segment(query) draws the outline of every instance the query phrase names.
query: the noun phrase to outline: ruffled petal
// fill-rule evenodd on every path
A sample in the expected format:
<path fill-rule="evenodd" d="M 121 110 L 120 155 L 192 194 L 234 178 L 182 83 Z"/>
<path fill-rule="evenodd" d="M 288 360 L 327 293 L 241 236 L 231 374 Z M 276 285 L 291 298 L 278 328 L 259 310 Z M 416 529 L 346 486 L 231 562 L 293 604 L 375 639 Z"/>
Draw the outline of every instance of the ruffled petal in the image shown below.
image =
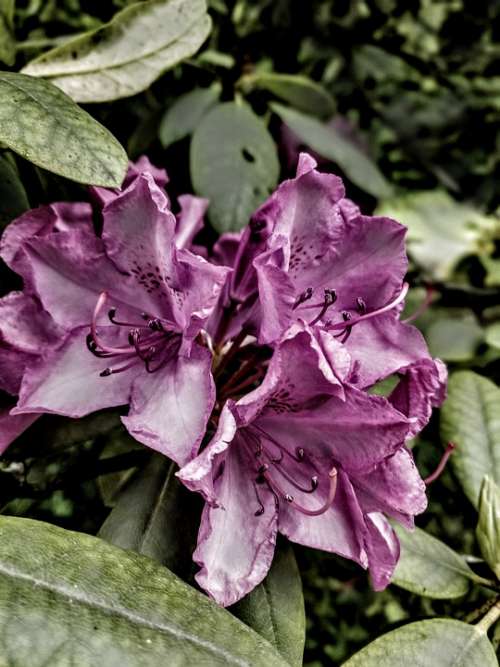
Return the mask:
<path fill-rule="evenodd" d="M 178 248 L 186 248 L 190 249 L 195 235 L 202 229 L 204 222 L 204 216 L 209 204 L 209 200 L 204 198 L 186 194 L 178 196 L 178 200 L 180 207 L 180 211 L 176 216 L 176 220 L 175 241 Z"/>
<path fill-rule="evenodd" d="M 166 455 L 182 466 L 196 454 L 206 429 L 206 425 L 214 404 L 215 396 L 215 388 L 210 371 L 211 355 L 205 348 L 195 345 L 189 358 L 180 356 L 173 359 L 154 373 L 139 374 L 133 384 L 128 416 L 122 420 L 131 435 L 144 444 Z"/>
<path fill-rule="evenodd" d="M 394 531 L 385 517 L 379 513 L 371 513 L 366 516 L 366 524 L 367 528 L 366 539 L 366 547 L 368 555 L 369 569 L 374 590 L 379 591 L 385 589 L 390 582 L 391 578 L 400 555 L 400 546 L 399 541 Z"/>
<path fill-rule="evenodd" d="M 215 600 L 223 606 L 234 604 L 248 593 L 263 580 L 269 570 L 274 554 L 277 532 L 277 513 L 273 495 L 264 489 L 260 495 L 260 502 L 256 496 L 254 481 L 247 471 L 249 462 L 245 457 L 243 449 L 231 446 L 225 460 L 224 471 L 216 481 L 214 486 L 220 507 L 205 506 L 202 517 L 197 546 L 192 558 L 202 567 L 196 577 L 199 585 Z M 261 502 L 264 512 L 257 516 Z"/>
<path fill-rule="evenodd" d="M 20 414 L 32 412 L 43 412 L 78 418 L 100 409 L 124 405 L 129 402 L 132 381 L 139 374 L 145 374 L 144 365 L 139 362 L 128 370 L 102 378 L 99 374 L 107 367 L 107 360 L 95 357 L 85 345 L 89 327 L 80 327 L 70 332 L 60 346 L 28 367 L 24 376 L 17 406 L 11 414 Z M 115 327 L 108 327 L 107 338 L 111 344 L 121 342 Z"/>

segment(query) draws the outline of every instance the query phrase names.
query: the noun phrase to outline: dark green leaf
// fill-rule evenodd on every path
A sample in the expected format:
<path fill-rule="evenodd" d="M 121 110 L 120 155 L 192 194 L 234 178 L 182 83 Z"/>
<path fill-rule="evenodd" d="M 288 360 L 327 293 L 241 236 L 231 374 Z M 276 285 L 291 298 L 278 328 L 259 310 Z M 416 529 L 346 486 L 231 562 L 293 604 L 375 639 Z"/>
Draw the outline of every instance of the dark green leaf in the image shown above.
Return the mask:
<path fill-rule="evenodd" d="M 469 587 L 469 582 L 477 577 L 468 566 L 462 557 L 439 540 L 420 529 L 410 532 L 399 526 L 395 526 L 401 545 L 401 556 L 392 579 L 393 583 L 405 589 L 426 597 L 441 599 L 449 599 L 459 597 L 465 594 Z"/>
<path fill-rule="evenodd" d="M 498 663 L 492 646 L 484 630 L 477 626 L 472 626 L 457 620 L 445 619 L 432 619 L 409 624 L 386 634 L 377 639 L 344 663 L 344 667 L 399 667 L 403 665 L 425 667 L 497 667 Z"/>
<path fill-rule="evenodd" d="M 14 6 L 14 0 L 0 0 L 0 60 L 10 67 L 15 63 L 15 41 L 13 32 Z"/>
<path fill-rule="evenodd" d="M 496 483 L 500 485 L 500 421 L 499 417 L 500 391 L 493 382 L 471 371 L 458 371 L 451 376 L 448 387 L 448 397 L 441 411 L 441 433 L 444 441 L 453 441 L 456 445 L 456 449 L 451 458 L 453 467 L 466 494 L 477 508 L 482 481 L 485 475 L 489 475 Z"/>
<path fill-rule="evenodd" d="M 128 164 L 127 155 L 113 135 L 57 88 L 48 82 L 21 74 L 0 72 L 0 142 L 33 163 L 50 171 L 78 182 L 109 187 L 121 186 Z"/>
<path fill-rule="evenodd" d="M 177 98 L 165 113 L 161 121 L 159 132 L 159 138 L 164 148 L 166 148 L 177 141 L 186 137 L 192 134 L 208 111 L 212 107 L 217 103 L 221 90 L 220 84 L 216 84 L 209 88 L 201 88 L 195 89 Z"/>
<path fill-rule="evenodd" d="M 500 579 L 500 489 L 498 485 L 487 476 L 485 476 L 481 489 L 479 504 L 479 512 L 478 523 L 476 529 L 476 535 L 481 552 L 484 558 L 498 579 Z"/>
<path fill-rule="evenodd" d="M 200 515 L 196 516 L 197 496 L 184 488 L 175 476 L 176 465 L 163 456 L 155 453 L 146 467 L 131 478 L 118 496 L 115 506 L 101 528 L 99 536 L 111 543 L 126 549 L 130 549 L 156 560 L 180 576 L 187 576 L 191 569 L 192 563 L 191 556 L 195 545 Z"/>
<path fill-rule="evenodd" d="M 34 76 L 50 78 L 52 82 L 78 102 L 103 102 L 133 95 L 146 89 L 165 71 L 195 53 L 209 34 L 211 21 L 207 13 L 205 0 L 149 0 L 128 6 L 120 12 L 106 25 L 69 41 L 44 54 L 27 65 L 23 71 Z"/>
<path fill-rule="evenodd" d="M 51 525 L 26 519 L 0 517 L 0 654 L 6 664 L 27 667 L 57 666 L 102 667 L 157 667 L 164 664 L 206 667 L 221 665 L 283 667 L 287 664 L 266 641 L 202 594 L 180 581 L 176 576 L 149 558 L 118 548 L 91 536 L 67 531 Z"/>
<path fill-rule="evenodd" d="M 262 583 L 231 609 L 234 614 L 270 642 L 293 667 L 302 667 L 305 637 L 305 617 L 301 578 L 291 545 L 284 543 L 276 552 L 270 571 Z"/>
<path fill-rule="evenodd" d="M 241 87 L 247 92 L 253 89 L 261 89 L 269 91 L 279 98 L 287 102 L 299 111 L 323 118 L 327 118 L 335 112 L 335 103 L 330 94 L 320 85 L 306 76 L 263 72 L 244 76 L 240 81 Z"/>
<path fill-rule="evenodd" d="M 210 199 L 209 217 L 212 224 L 218 232 L 239 230 L 248 223 L 250 216 L 276 185 L 279 173 L 279 166 L 275 144 L 262 121 L 246 106 L 240 106 L 232 102 L 218 105 L 206 115 L 193 135 L 190 154 L 190 168 L 193 185 L 197 193 Z"/>
<path fill-rule="evenodd" d="M 29 207 L 29 203 L 26 192 L 22 183 L 14 160 L 11 155 L 4 153 L 0 153 L 0 229 L 27 210 Z"/>
<path fill-rule="evenodd" d="M 334 127 L 328 126 L 317 119 L 273 102 L 272 108 L 278 115 L 305 144 L 322 156 L 338 164 L 352 182 L 365 191 L 377 197 L 388 197 L 392 191 L 390 186 L 372 159 L 354 143 L 350 141 Z"/>

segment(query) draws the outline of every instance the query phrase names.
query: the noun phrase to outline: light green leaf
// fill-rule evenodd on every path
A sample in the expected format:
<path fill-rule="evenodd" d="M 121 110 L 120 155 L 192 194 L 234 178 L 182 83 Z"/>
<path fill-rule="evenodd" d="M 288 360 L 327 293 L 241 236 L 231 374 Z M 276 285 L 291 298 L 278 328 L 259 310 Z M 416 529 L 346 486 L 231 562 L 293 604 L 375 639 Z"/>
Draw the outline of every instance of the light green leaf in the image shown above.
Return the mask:
<path fill-rule="evenodd" d="M 466 494 L 472 503 L 477 507 L 482 482 L 485 475 L 489 475 L 496 483 L 500 483 L 500 391 L 493 382 L 471 371 L 458 371 L 451 376 L 448 386 L 448 397 L 441 410 L 441 434 L 444 441 L 455 442 L 456 448 L 451 458 L 452 465 Z"/>
<path fill-rule="evenodd" d="M 21 74 L 0 72 L 0 142 L 36 165 L 77 182 L 108 187 L 120 187 L 128 165 L 127 155 L 113 135 L 57 88 L 48 82 Z"/>
<path fill-rule="evenodd" d="M 476 535 L 481 552 L 484 558 L 498 579 L 500 579 L 500 489 L 498 485 L 486 475 L 481 488 L 479 503 L 479 514 L 478 523 L 476 529 Z"/>
<path fill-rule="evenodd" d="M 305 621 L 304 602 L 300 575 L 292 547 L 284 543 L 276 552 L 270 571 L 263 582 L 231 609 L 234 614 L 275 646 L 292 667 L 302 667 L 303 657 L 305 638 Z"/>
<path fill-rule="evenodd" d="M 274 73 L 258 72 L 240 78 L 239 85 L 247 93 L 254 89 L 260 89 L 269 91 L 277 97 L 287 102 L 298 110 L 322 118 L 327 118 L 335 112 L 335 104 L 331 95 L 320 85 L 306 76 Z"/>
<path fill-rule="evenodd" d="M 277 183 L 279 168 L 276 146 L 262 121 L 247 107 L 230 102 L 218 105 L 208 113 L 197 128 L 191 141 L 190 168 L 193 185 L 198 194 L 210 199 L 209 217 L 212 224 L 219 233 L 231 230 L 238 230 L 247 224 L 251 215 L 270 193 Z"/>
<path fill-rule="evenodd" d="M 429 323 L 425 328 L 425 336 L 432 355 L 441 358 L 446 361 L 466 361 L 474 357 L 478 346 L 483 340 L 484 334 L 473 312 L 468 309 L 446 309 L 433 309 L 429 314 Z"/>
<path fill-rule="evenodd" d="M 485 280 L 485 285 L 489 287 L 495 287 L 500 285 L 500 259 L 493 259 L 487 256 L 482 256 L 480 259 L 487 273 Z"/>
<path fill-rule="evenodd" d="M 344 667 L 400 667 L 404 665 L 416 667 L 497 667 L 498 663 L 494 650 L 484 630 L 477 626 L 472 626 L 460 621 L 448 619 L 431 619 L 408 624 L 380 637 L 356 654 L 344 664 Z"/>
<path fill-rule="evenodd" d="M 7 153 L 0 153 L 0 229 L 27 210 L 29 207 L 29 203 L 26 192 L 22 183 L 13 157 Z"/>
<path fill-rule="evenodd" d="M 13 33 L 14 4 L 14 0 L 0 0 L 0 60 L 10 67 L 15 63 L 15 41 Z"/>
<path fill-rule="evenodd" d="M 165 113 L 161 121 L 159 131 L 159 138 L 164 148 L 166 148 L 177 141 L 186 137 L 192 134 L 208 111 L 211 108 L 216 104 L 219 98 L 221 90 L 220 84 L 216 84 L 209 88 L 197 88 L 177 98 Z"/>
<path fill-rule="evenodd" d="M 490 254 L 493 248 L 492 239 L 500 234 L 500 224 L 498 220 L 484 215 L 467 204 L 456 202 L 444 191 L 436 190 L 413 193 L 382 202 L 377 210 L 377 214 L 393 217 L 408 227 L 409 251 L 414 260 L 436 280 L 443 280 L 449 278 L 458 262 L 468 255 L 478 253 Z"/>
<path fill-rule="evenodd" d="M 401 545 L 401 555 L 392 579 L 393 583 L 405 589 L 423 596 L 438 599 L 450 599 L 462 596 L 466 593 L 469 587 L 469 580 L 477 580 L 476 576 L 466 563 L 462 557 L 442 542 L 424 531 L 417 528 L 411 533 L 400 526 L 394 526 Z"/>
<path fill-rule="evenodd" d="M 352 182 L 365 191 L 377 197 L 389 197 L 392 191 L 391 187 L 382 174 L 373 160 L 355 144 L 347 139 L 336 129 L 323 123 L 315 118 L 274 102 L 271 107 L 278 115 L 305 144 L 322 156 L 338 164 Z"/>
<path fill-rule="evenodd" d="M 175 476 L 176 466 L 164 456 L 154 453 L 151 460 L 143 470 L 137 472 L 128 482 L 119 495 L 114 508 L 100 529 L 99 536 L 114 545 L 129 549 L 154 559 L 180 576 L 188 575 L 193 562 L 191 556 L 195 546 L 199 519 L 190 523 L 189 519 L 195 511 L 197 496 L 187 491 Z"/>
<path fill-rule="evenodd" d="M 126 667 L 156 667 L 160 665 L 237 666 L 285 667 L 286 663 L 269 643 L 199 592 L 185 584 L 165 568 L 148 558 L 110 545 L 103 541 L 84 534 L 71 532 L 42 522 L 2 516 L 0 520 L 0 646 L 1 664 L 28 667 L 71 667 L 119 666 Z"/>
<path fill-rule="evenodd" d="M 78 102 L 103 102 L 130 96 L 147 89 L 162 73 L 196 52 L 209 34 L 211 21 L 207 13 L 205 0 L 149 0 L 131 5 L 116 14 L 110 22 L 97 29 L 64 43 L 29 63 L 23 70 L 26 74 L 47 78 Z"/>
<path fill-rule="evenodd" d="M 489 345 L 495 348 L 500 349 L 500 322 L 496 322 L 486 327 L 485 332 L 485 342 Z"/>

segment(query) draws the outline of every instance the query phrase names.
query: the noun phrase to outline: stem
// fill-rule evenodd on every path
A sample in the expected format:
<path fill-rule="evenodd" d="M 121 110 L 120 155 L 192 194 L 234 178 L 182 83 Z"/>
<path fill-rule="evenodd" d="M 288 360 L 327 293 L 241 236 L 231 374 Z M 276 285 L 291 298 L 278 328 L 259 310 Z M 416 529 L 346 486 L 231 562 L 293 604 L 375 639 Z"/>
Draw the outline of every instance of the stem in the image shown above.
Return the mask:
<path fill-rule="evenodd" d="M 481 620 L 475 625 L 479 630 L 485 634 L 486 634 L 490 627 L 497 622 L 500 617 L 500 597 L 497 598 L 494 604 Z"/>
<path fill-rule="evenodd" d="M 78 37 L 86 33 L 83 32 L 50 38 L 44 38 L 28 40 L 17 43 L 15 47 L 17 51 L 31 50 L 36 49 L 43 49 L 47 47 L 53 47 L 61 45 L 70 40 Z"/>

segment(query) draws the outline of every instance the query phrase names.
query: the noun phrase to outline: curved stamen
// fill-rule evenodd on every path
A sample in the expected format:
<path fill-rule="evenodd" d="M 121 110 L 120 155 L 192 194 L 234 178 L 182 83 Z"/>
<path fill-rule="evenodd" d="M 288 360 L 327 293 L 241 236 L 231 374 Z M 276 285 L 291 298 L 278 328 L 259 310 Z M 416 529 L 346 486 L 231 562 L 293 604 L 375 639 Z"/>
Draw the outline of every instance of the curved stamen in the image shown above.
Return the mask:
<path fill-rule="evenodd" d="M 313 287 L 309 287 L 301 293 L 297 298 L 292 308 L 292 310 L 294 310 L 302 304 L 312 298 L 313 294 Z"/>
<path fill-rule="evenodd" d="M 448 460 L 455 449 L 455 445 L 453 442 L 449 442 L 444 453 L 443 454 L 439 463 L 434 472 L 427 477 L 423 480 L 426 485 L 428 485 L 436 480 L 442 473 L 445 467 Z"/>
<path fill-rule="evenodd" d="M 108 317 L 111 323 L 120 326 L 138 327 L 142 327 L 144 325 L 141 323 L 136 323 L 116 320 L 115 318 L 117 310 L 117 307 L 113 307 L 108 310 Z"/>
<path fill-rule="evenodd" d="M 355 318 L 351 318 L 349 322 L 349 327 L 351 327 L 358 323 L 380 315 L 393 309 L 401 303 L 406 297 L 409 287 L 409 283 L 404 283 L 400 293 L 398 295 L 392 302 L 378 309 Z M 345 323 L 343 322 L 334 324 L 330 324 L 328 328 L 337 330 L 341 329 L 345 329 Z"/>
<path fill-rule="evenodd" d="M 282 453 L 282 458 L 278 461 L 270 459 L 274 465 L 276 470 L 291 484 L 298 490 L 303 493 L 310 494 L 315 492 L 318 486 L 318 477 L 315 475 L 310 478 L 310 482 L 311 486 L 307 487 L 301 486 L 280 464 L 283 457 Z"/>
<path fill-rule="evenodd" d="M 274 438 L 257 424 L 254 424 L 246 430 L 251 433 L 250 428 L 256 429 L 270 442 L 285 454 L 289 456 L 293 460 L 298 463 L 302 462 L 304 458 L 304 450 L 300 448 L 296 450 L 296 454 L 295 456 L 290 452 Z"/>
<path fill-rule="evenodd" d="M 419 318 L 428 308 L 432 302 L 435 292 L 433 288 L 427 285 L 426 290 L 426 294 L 425 298 L 412 314 L 402 321 L 402 323 L 407 324 L 412 322 Z"/>
<path fill-rule="evenodd" d="M 277 484 L 275 480 L 270 479 L 269 473 L 266 471 L 262 473 L 263 476 L 269 485 L 274 487 L 274 490 L 280 495 L 295 509 L 308 516 L 318 516 L 326 512 L 331 506 L 335 498 L 337 487 L 337 470 L 333 467 L 328 474 L 329 482 L 329 489 L 326 501 L 320 508 L 315 509 L 311 509 L 304 507 L 296 502 L 293 496 L 283 491 L 283 489 Z"/>
<path fill-rule="evenodd" d="M 337 295 L 335 289 L 324 289 L 324 302 L 320 311 L 316 317 L 308 324 L 311 325 L 315 325 L 319 321 L 320 321 L 330 307 L 334 304 L 337 299 Z"/>
<path fill-rule="evenodd" d="M 101 377 L 105 377 L 126 371 L 137 363 L 137 358 L 134 358 L 131 362 L 120 367 L 116 368 L 109 367 L 100 372 L 99 374 Z"/>
<path fill-rule="evenodd" d="M 265 509 L 259 494 L 256 483 L 254 481 L 253 485 L 255 494 L 259 505 L 259 509 L 253 513 L 256 516 L 260 516 L 264 514 Z"/>

